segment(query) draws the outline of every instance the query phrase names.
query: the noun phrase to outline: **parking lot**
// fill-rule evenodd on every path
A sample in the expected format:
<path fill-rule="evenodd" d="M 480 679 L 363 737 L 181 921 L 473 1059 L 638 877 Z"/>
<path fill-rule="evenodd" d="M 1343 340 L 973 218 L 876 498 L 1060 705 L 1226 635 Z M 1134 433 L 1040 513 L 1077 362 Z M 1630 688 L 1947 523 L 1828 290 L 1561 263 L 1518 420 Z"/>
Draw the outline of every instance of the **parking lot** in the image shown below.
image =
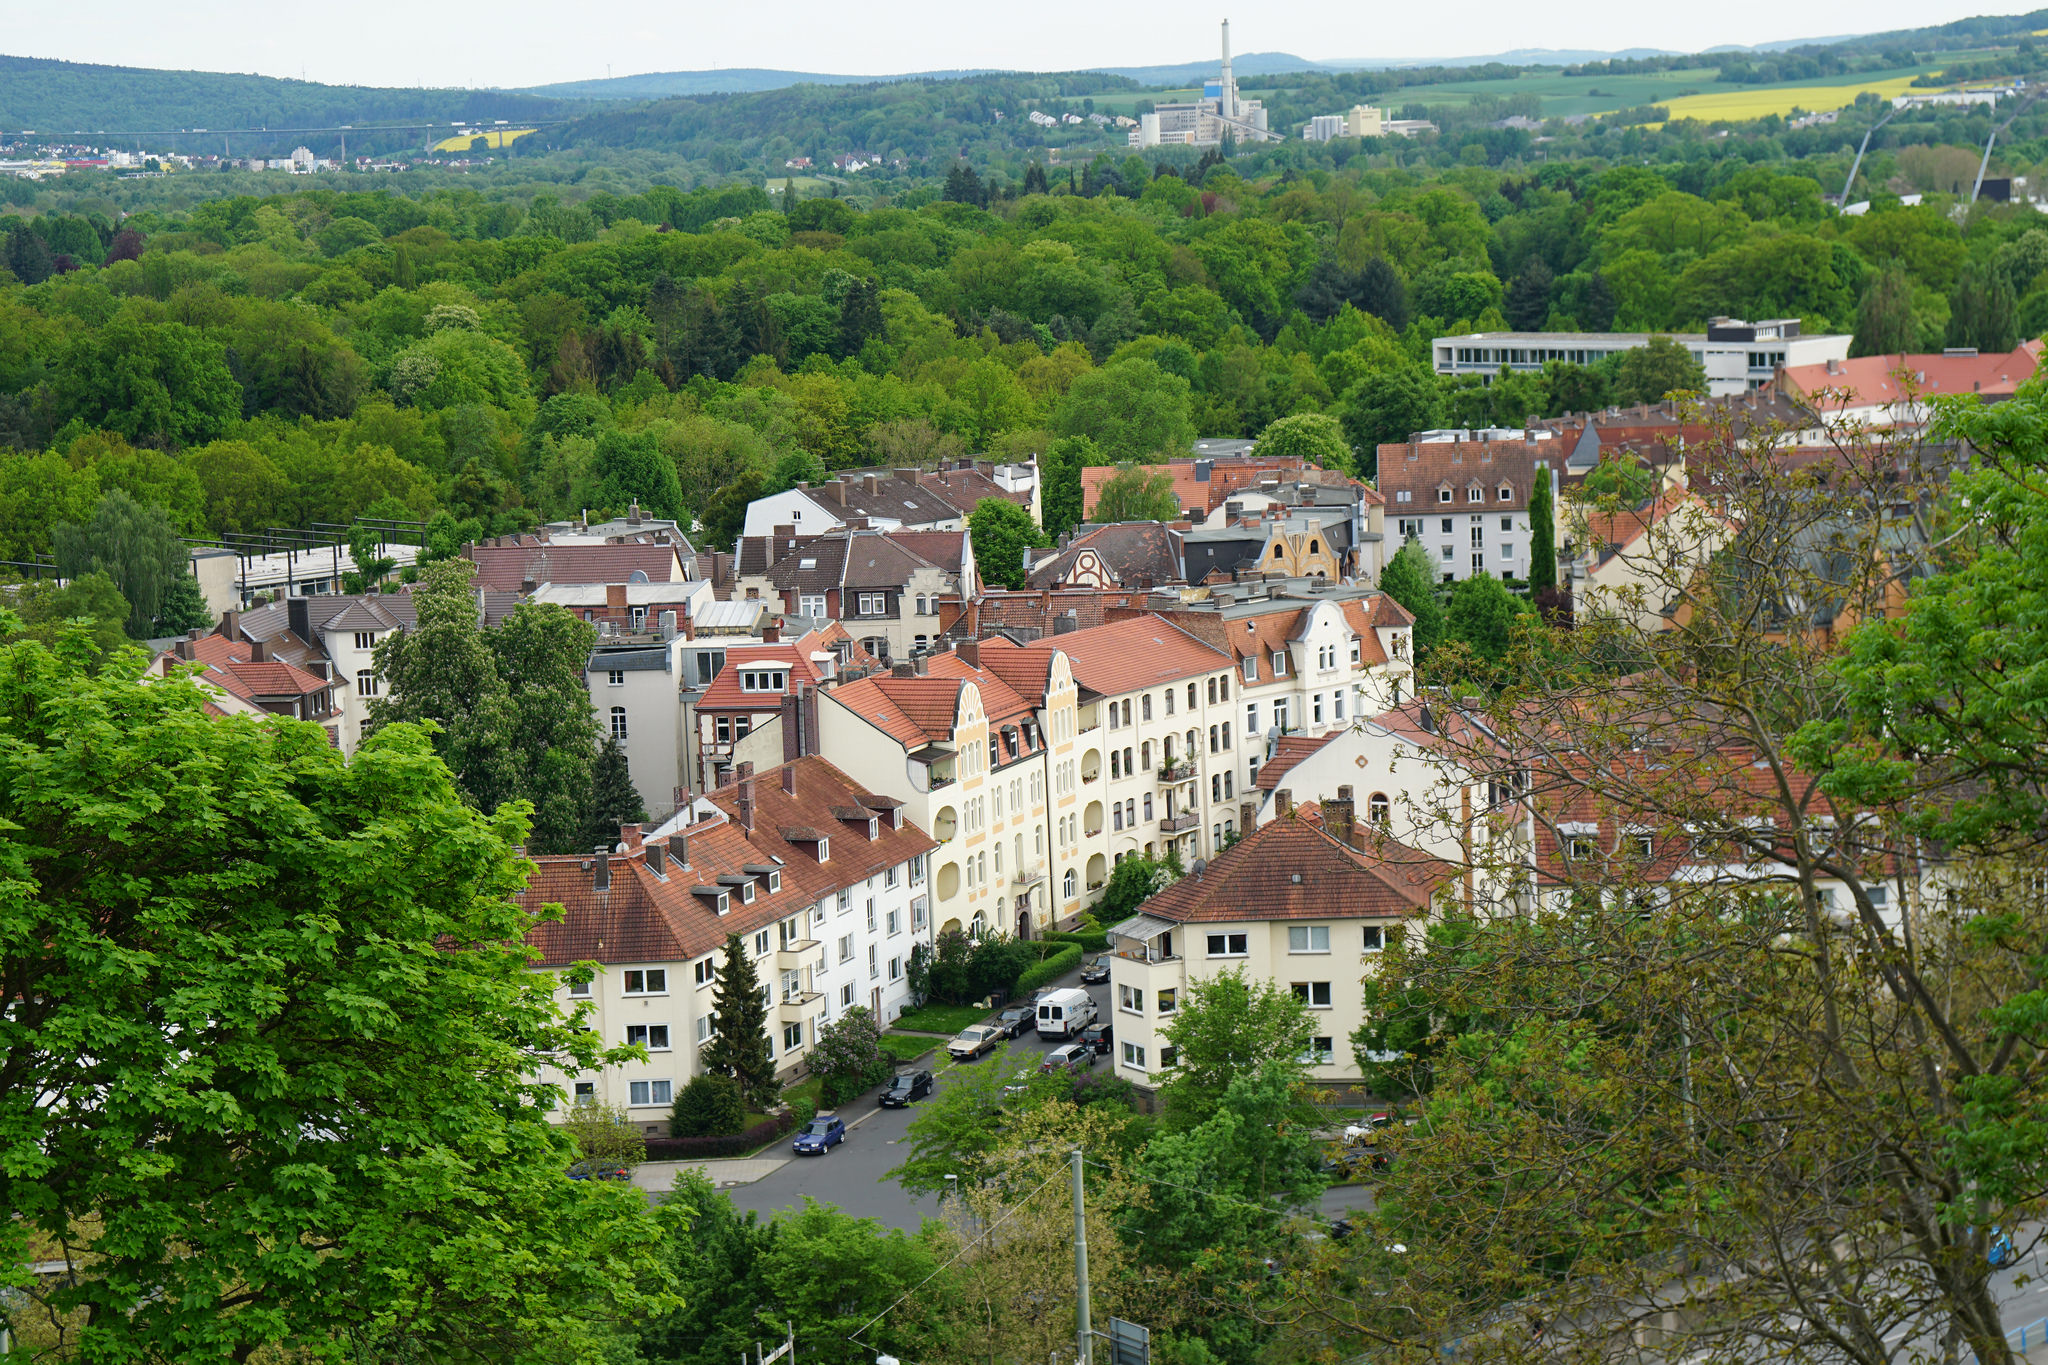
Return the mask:
<path fill-rule="evenodd" d="M 879 1109 L 872 1093 L 839 1111 L 848 1124 L 848 1137 L 823 1157 L 791 1158 L 758 1179 L 726 1191 L 737 1207 L 767 1215 L 801 1208 L 807 1196 L 883 1225 L 915 1231 L 924 1218 L 936 1215 L 936 1198 L 911 1196 L 884 1175 L 909 1156 L 905 1141 L 910 1123 L 926 1100 L 905 1109 Z M 1044 1054 L 1068 1039 L 1043 1039 L 1029 1031 L 973 1065 L 1014 1065 L 1020 1057 L 1034 1065 Z M 1370 1206 L 1370 1188 L 1348 1185 L 1327 1192 L 1322 1203 L 1326 1214 Z M 935 1053 L 919 1064 L 938 1073 L 941 1088 L 948 1083 L 943 1071 L 945 1039 L 934 1037 Z M 1087 988 L 1103 1020 L 1113 1020 L 1106 985 Z M 1114 1055 L 1099 1059 L 1095 1074 L 1113 1074 Z M 786 1142 L 762 1157 L 788 1157 Z M 1078 986 L 1077 975 L 1057 981 L 1056 986 Z"/>

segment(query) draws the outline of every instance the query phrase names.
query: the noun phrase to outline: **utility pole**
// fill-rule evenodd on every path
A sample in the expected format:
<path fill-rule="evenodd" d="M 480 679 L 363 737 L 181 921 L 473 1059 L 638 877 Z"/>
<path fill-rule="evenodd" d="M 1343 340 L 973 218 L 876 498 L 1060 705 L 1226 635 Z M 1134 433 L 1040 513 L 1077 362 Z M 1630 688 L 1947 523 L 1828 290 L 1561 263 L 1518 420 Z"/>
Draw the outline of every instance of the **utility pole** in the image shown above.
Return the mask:
<path fill-rule="evenodd" d="M 1071 1183 L 1075 1233 L 1075 1263 L 1077 1282 L 1077 1365 L 1092 1365 L 1092 1343 L 1084 1204 L 1083 1199 L 1083 1152 L 1075 1148 L 1071 1154 Z"/>

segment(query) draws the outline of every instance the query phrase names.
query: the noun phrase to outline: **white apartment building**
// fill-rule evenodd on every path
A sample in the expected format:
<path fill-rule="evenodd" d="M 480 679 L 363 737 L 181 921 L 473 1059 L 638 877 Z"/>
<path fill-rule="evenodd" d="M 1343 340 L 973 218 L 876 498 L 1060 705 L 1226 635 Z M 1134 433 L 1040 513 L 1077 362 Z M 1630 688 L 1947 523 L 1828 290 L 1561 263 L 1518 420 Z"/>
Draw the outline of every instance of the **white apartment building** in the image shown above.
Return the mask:
<path fill-rule="evenodd" d="M 763 986 L 771 1050 L 784 1081 L 799 1077 L 819 1030 L 858 1004 L 887 1024 L 908 1004 L 907 967 L 913 946 L 931 942 L 927 859 L 935 842 L 904 818 L 901 803 L 868 791 L 821 758 L 808 757 L 756 778 L 751 772 L 649 833 L 628 825 L 617 850 L 585 856 L 541 857 L 522 900 L 532 906 L 560 903 L 565 917 L 536 926 L 527 939 L 541 954 L 535 969 L 560 975 L 556 995 L 565 1009 L 589 1007 L 588 1023 L 610 1043 L 642 1045 L 647 1058 L 589 1074 L 549 1076 L 570 1102 L 619 1105 L 649 1131 L 662 1131 L 676 1092 L 702 1070 L 698 1054 L 712 1036 L 714 983 L 731 935 L 737 934 Z M 574 984 L 566 973 L 579 962 L 597 965 L 593 980 Z"/>
<path fill-rule="evenodd" d="M 1432 344 L 1434 370 L 1441 376 L 1476 375 L 1488 382 L 1503 369 L 1527 373 L 1539 372 L 1551 360 L 1590 366 L 1620 352 L 1645 346 L 1653 335 L 1664 335 L 1688 349 L 1704 369 L 1710 397 L 1738 394 L 1770 383 L 1776 368 L 1845 360 L 1852 337 L 1842 334 L 1804 336 L 1798 318 L 1753 322 L 1716 317 L 1704 334 L 1495 332 L 1440 337 Z"/>

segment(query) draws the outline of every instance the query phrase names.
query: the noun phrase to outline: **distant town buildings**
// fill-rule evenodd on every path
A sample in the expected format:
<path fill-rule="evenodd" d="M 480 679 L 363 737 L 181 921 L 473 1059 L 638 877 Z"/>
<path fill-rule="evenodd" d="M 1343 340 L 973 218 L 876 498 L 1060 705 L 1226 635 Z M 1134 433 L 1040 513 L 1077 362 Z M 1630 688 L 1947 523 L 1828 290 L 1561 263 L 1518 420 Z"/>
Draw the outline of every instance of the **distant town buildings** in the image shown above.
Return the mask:
<path fill-rule="evenodd" d="M 1688 348 L 1705 369 L 1709 395 L 1719 398 L 1769 383 L 1777 368 L 1846 360 L 1851 337 L 1845 334 L 1804 336 L 1798 318 L 1750 322 L 1729 318 L 1714 318 L 1705 334 L 1671 334 L 1669 338 Z M 1616 353 L 1646 345 L 1653 333 L 1555 333 L 1493 332 L 1440 337 L 1433 345 L 1434 369 L 1440 376 L 1477 375 L 1487 382 L 1502 370 L 1537 373 L 1551 359 L 1578 365 L 1593 365 Z"/>
<path fill-rule="evenodd" d="M 1436 132 L 1435 125 L 1427 120 L 1410 120 L 1388 119 L 1381 108 L 1362 104 L 1354 106 L 1344 114 L 1315 116 L 1303 127 L 1302 136 L 1309 141 L 1328 141 L 1341 137 L 1416 136 L 1424 132 Z"/>
<path fill-rule="evenodd" d="M 1267 113 L 1261 101 L 1240 99 L 1232 70 L 1228 20 L 1222 24 L 1222 58 L 1219 79 L 1206 83 L 1200 99 L 1188 102 L 1156 104 L 1153 112 L 1140 115 L 1138 126 L 1128 133 L 1129 146 L 1141 149 L 1165 145 L 1218 146 L 1228 137 L 1238 142 L 1279 141 L 1281 134 L 1268 130 Z"/>

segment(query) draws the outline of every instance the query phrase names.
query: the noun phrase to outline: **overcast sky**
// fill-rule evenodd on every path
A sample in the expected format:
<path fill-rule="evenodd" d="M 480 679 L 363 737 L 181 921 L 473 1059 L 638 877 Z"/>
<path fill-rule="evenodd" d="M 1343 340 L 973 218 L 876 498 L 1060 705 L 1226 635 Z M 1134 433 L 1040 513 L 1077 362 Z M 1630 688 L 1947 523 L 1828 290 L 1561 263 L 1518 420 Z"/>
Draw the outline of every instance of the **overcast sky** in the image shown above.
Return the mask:
<path fill-rule="evenodd" d="M 1691 52 L 1715 45 L 1830 36 L 1935 24 L 1982 13 L 2023 13 L 2035 0 L 1870 0 L 1857 4 L 1788 4 L 1778 0 L 1722 0 L 1713 4 L 1647 5 L 1606 0 L 1559 4 L 1488 0 L 1402 5 L 1335 3 L 1248 6 L 1207 19 L 1169 0 L 1125 0 L 1106 6 L 895 0 L 879 5 L 833 0 L 779 0 L 727 3 L 620 0 L 581 5 L 553 0 L 498 0 L 486 6 L 364 0 L 341 6 L 226 0 L 99 0 L 84 13 L 66 6 L 0 0 L 0 52 L 87 62 L 299 76 L 319 82 L 382 85 L 526 86 L 640 72 L 746 66 L 863 75 L 978 67 L 1048 70 L 1156 64 L 1203 59 L 1218 51 L 1216 21 L 1230 16 L 1238 53 L 1281 51 L 1312 59 L 1465 57 L 1517 48 L 1665 48 Z"/>

